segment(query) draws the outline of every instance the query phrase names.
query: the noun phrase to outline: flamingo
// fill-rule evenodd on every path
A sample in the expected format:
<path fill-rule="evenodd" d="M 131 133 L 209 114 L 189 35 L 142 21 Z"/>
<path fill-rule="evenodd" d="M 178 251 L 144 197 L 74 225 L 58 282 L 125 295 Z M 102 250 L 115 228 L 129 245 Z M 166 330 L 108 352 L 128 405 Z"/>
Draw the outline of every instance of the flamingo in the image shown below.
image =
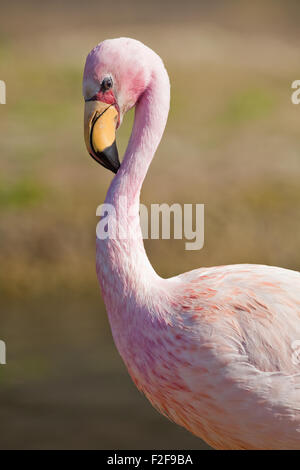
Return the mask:
<path fill-rule="evenodd" d="M 163 415 L 205 441 L 215 449 L 298 449 L 300 445 L 300 374 L 298 357 L 293 345 L 300 339 L 300 273 L 279 267 L 245 264 L 202 268 L 167 279 L 161 278 L 154 270 L 145 252 L 139 219 L 139 203 L 141 187 L 166 125 L 170 101 L 170 85 L 167 72 L 161 59 L 156 53 L 139 41 L 127 38 L 119 38 L 102 41 L 87 56 L 83 79 L 83 93 L 85 101 L 85 140 L 88 152 L 99 163 L 116 173 L 106 195 L 105 207 L 114 207 L 115 213 L 107 216 L 107 227 L 118 224 L 117 236 L 96 238 L 96 269 L 115 344 L 136 386 Z M 115 135 L 125 113 L 135 105 L 135 116 L 132 133 L 121 165 L 118 156 Z M 131 210 L 125 211 L 122 202 L 125 197 Z M 120 236 L 123 229 L 129 236 Z"/>

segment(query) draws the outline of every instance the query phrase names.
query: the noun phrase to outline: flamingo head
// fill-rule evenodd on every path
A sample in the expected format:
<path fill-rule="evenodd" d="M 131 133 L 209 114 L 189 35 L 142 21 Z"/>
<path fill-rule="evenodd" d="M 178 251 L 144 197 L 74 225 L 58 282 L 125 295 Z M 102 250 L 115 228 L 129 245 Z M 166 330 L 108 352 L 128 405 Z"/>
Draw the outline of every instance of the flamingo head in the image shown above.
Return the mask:
<path fill-rule="evenodd" d="M 152 50 L 145 46 L 141 42 L 127 38 L 117 38 L 119 39 L 106 40 L 96 46 L 87 56 L 83 79 L 83 94 L 85 102 L 84 130 L 86 147 L 90 155 L 100 164 L 117 174 L 120 165 L 115 137 L 116 129 L 120 126 L 124 114 L 135 105 L 147 87 L 151 77 L 150 68 L 146 66 L 149 54 L 154 54 Z"/>

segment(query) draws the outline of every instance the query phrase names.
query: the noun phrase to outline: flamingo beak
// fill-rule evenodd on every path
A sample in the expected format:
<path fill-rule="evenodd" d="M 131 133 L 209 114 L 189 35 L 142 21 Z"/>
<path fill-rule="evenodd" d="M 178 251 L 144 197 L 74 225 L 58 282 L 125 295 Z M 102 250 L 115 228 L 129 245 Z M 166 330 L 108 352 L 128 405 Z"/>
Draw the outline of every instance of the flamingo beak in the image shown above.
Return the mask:
<path fill-rule="evenodd" d="M 116 128 L 118 121 L 118 112 L 115 106 L 96 100 L 89 100 L 85 102 L 84 125 L 84 133 L 86 146 L 89 153 L 96 161 L 106 168 L 116 173 L 120 166 L 117 147 L 115 138 Z"/>

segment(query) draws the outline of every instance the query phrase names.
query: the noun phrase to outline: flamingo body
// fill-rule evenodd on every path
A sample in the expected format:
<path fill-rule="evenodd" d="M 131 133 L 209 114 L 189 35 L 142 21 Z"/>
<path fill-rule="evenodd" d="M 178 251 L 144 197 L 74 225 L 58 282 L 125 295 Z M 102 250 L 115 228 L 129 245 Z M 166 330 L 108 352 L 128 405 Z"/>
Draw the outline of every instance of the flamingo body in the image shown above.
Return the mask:
<path fill-rule="evenodd" d="M 138 41 L 122 38 L 102 42 L 88 55 L 84 76 L 83 94 L 88 98 L 96 92 L 103 75 L 109 70 L 115 81 L 114 96 L 106 98 L 118 104 L 121 124 L 123 113 L 136 104 L 136 113 L 132 134 L 121 166 L 111 184 L 105 202 L 116 207 L 118 229 L 129 229 L 129 237 L 97 239 L 97 273 L 108 314 L 115 343 L 135 384 L 161 413 L 203 439 L 216 449 L 296 449 L 300 447 L 300 367 L 293 358 L 293 343 L 300 339 L 300 276 L 298 272 L 275 267 L 256 265 L 238 265 L 203 268 L 168 279 L 162 279 L 153 269 L 145 253 L 139 222 L 139 198 L 141 186 L 164 130 L 169 108 L 169 79 L 161 60 L 155 53 Z M 122 207 L 121 196 L 126 198 L 132 210 L 127 211 Z M 109 222 L 116 223 L 114 216 L 110 216 Z"/>

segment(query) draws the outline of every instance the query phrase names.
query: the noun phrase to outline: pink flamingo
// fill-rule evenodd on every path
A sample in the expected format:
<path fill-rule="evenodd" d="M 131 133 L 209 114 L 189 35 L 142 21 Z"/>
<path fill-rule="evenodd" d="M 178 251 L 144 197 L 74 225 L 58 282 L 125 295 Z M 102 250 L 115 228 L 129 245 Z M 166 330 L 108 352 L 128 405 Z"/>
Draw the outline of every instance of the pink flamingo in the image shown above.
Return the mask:
<path fill-rule="evenodd" d="M 85 137 L 88 150 L 93 158 L 116 173 L 107 194 L 106 203 L 114 206 L 117 217 L 109 215 L 108 224 L 118 224 L 119 235 L 123 229 L 131 236 L 97 239 L 96 259 L 97 271 L 115 343 L 135 384 L 161 413 L 203 439 L 215 449 L 298 449 L 300 445 L 300 373 L 295 346 L 300 338 L 300 273 L 291 270 L 261 265 L 236 265 L 202 268 L 168 279 L 161 278 L 153 269 L 145 253 L 139 221 L 139 200 L 141 187 L 151 161 L 162 137 L 169 110 L 170 88 L 168 75 L 159 56 L 140 42 L 132 39 L 122 38 L 103 41 L 88 54 L 84 72 L 83 91 L 85 102 Z M 133 129 L 123 161 L 120 167 L 115 141 L 115 131 L 122 121 L 122 117 L 132 106 L 136 107 Z M 123 210 L 121 201 L 125 196 L 131 208 L 130 214 Z"/>

